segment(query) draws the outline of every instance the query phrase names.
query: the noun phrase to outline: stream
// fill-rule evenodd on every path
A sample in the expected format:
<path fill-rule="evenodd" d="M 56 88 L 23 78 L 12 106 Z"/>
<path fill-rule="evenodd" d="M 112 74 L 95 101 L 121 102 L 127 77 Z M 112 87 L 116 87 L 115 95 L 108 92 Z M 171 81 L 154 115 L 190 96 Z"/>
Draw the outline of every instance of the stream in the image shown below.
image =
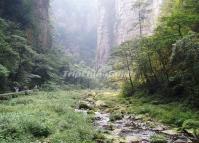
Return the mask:
<path fill-rule="evenodd" d="M 150 140 L 151 136 L 160 135 L 166 136 L 165 137 L 165 142 L 157 142 L 155 143 L 164 143 L 166 142 L 171 143 L 192 143 L 192 141 L 182 133 L 177 133 L 179 132 L 170 129 L 166 126 L 160 123 L 156 122 L 151 119 L 151 120 L 144 121 L 142 116 L 138 115 L 130 115 L 126 114 L 120 119 L 112 121 L 111 118 L 111 113 L 110 113 L 106 111 L 104 106 L 104 108 L 100 108 L 95 106 L 94 117 L 94 125 L 97 130 L 101 132 L 102 132 L 105 137 L 105 139 L 107 139 L 113 143 L 150 143 Z M 86 108 L 79 108 L 80 106 L 76 109 L 75 110 L 76 112 L 80 112 L 84 114 L 85 115 L 89 114 L 89 110 L 85 107 L 88 106 L 94 106 L 96 102 L 85 99 L 84 100 L 83 102 L 88 105 L 83 106 Z M 98 143 L 105 143 L 107 142 L 99 141 L 95 141 Z"/>

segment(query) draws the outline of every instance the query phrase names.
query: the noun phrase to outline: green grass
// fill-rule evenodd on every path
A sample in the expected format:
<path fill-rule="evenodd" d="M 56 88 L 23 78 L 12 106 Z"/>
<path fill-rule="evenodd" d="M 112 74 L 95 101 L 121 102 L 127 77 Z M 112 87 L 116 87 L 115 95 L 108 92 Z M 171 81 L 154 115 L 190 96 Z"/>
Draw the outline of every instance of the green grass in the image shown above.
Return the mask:
<path fill-rule="evenodd" d="M 161 103 L 161 100 L 156 100 L 158 101 L 154 100 L 157 99 L 156 97 L 148 96 L 143 92 L 137 92 L 134 96 L 130 97 L 125 97 L 116 93 L 111 93 L 111 91 L 108 93 L 101 93 L 101 96 L 96 97 L 101 100 L 104 100 L 109 107 L 110 105 L 110 112 L 112 113 L 124 111 L 127 113 L 132 114 L 142 114 L 148 117 L 148 116 L 158 121 L 169 125 L 174 127 L 178 127 L 181 128 L 184 122 L 191 119 L 195 121 L 198 121 L 199 117 L 199 112 L 197 112 L 193 110 L 187 106 L 182 104 L 183 103 L 176 102 L 178 103 L 169 103 L 165 104 Z"/>
<path fill-rule="evenodd" d="M 33 95 L 26 96 L 22 96 L 8 100 L 4 101 L 0 101 L 0 143 L 16 143 L 43 142 L 58 143 L 62 142 L 71 143 L 93 143 L 96 137 L 96 133 L 93 128 L 91 118 L 83 116 L 83 114 L 74 112 L 74 108 L 76 107 L 76 103 L 83 97 L 80 95 L 86 94 L 86 91 L 65 91 L 43 92 L 34 93 Z M 177 103 L 159 104 L 158 102 L 154 101 L 152 97 L 147 96 L 142 93 L 137 93 L 136 96 L 126 98 L 111 91 L 107 92 L 101 91 L 97 91 L 99 96 L 95 96 L 96 100 L 101 100 L 106 102 L 107 108 L 111 114 L 111 118 L 115 120 L 121 117 L 122 115 L 127 113 L 132 114 L 142 114 L 150 117 L 166 124 L 176 127 L 192 129 L 194 125 L 194 131 L 198 131 L 198 129 L 195 129 L 196 125 L 198 125 L 199 113 L 196 112 L 187 107 L 184 107 L 183 104 Z"/>
<path fill-rule="evenodd" d="M 150 137 L 150 142 L 153 143 L 167 143 L 167 141 L 165 137 L 161 135 L 154 135 Z"/>
<path fill-rule="evenodd" d="M 91 121 L 86 118 L 83 114 L 74 112 L 74 108 L 78 99 L 81 98 L 81 94 L 85 91 L 57 91 L 53 92 L 39 92 L 29 96 L 23 96 L 6 101 L 1 101 L 0 106 L 0 143 L 17 143 L 42 142 L 48 142 L 57 143 L 64 142 L 77 143 L 81 143 L 85 142 L 88 143 L 92 143 L 93 138 L 95 133 L 92 126 Z"/>
<path fill-rule="evenodd" d="M 157 103 L 160 101 L 153 101 L 157 98 L 151 97 L 147 97 L 147 95 L 140 96 L 138 92 L 137 94 L 139 95 L 136 95 L 133 97 L 127 99 L 129 102 L 131 106 L 128 107 L 128 112 L 133 113 L 149 115 L 149 116 L 162 122 L 163 123 L 173 126 L 178 127 L 182 127 L 183 122 L 190 119 L 197 120 L 199 119 L 199 113 L 196 112 L 185 105 L 181 103 L 177 102 L 169 103 L 165 104 L 161 103 Z"/>

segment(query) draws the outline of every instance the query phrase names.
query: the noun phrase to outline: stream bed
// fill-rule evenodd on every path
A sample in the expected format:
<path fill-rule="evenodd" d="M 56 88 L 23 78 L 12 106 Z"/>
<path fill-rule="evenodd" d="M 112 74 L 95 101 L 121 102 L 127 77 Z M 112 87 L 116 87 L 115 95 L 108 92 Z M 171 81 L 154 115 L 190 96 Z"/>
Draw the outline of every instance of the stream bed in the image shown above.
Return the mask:
<path fill-rule="evenodd" d="M 142 116 L 136 115 L 130 115 L 126 114 L 120 119 L 115 120 L 111 120 L 111 113 L 107 112 L 104 108 L 96 108 L 95 106 L 94 117 L 94 124 L 95 128 L 105 136 L 105 139 L 109 140 L 109 142 L 114 143 L 150 143 L 150 138 L 153 136 L 157 136 L 157 135 L 166 137 L 164 142 L 157 142 L 155 143 L 165 143 L 165 142 L 170 143 L 192 143 L 192 141 L 186 136 L 182 133 L 178 133 L 177 131 L 173 130 L 172 130 L 168 127 L 151 119 L 151 120 L 144 121 Z M 79 112 L 80 112 L 86 115 L 88 114 L 90 109 L 84 108 L 85 109 L 79 108 L 74 111 Z M 95 102 L 91 102 L 90 100 L 85 100 L 86 106 L 90 106 L 95 104 Z M 98 143 L 106 143 L 101 140 L 96 142 Z"/>

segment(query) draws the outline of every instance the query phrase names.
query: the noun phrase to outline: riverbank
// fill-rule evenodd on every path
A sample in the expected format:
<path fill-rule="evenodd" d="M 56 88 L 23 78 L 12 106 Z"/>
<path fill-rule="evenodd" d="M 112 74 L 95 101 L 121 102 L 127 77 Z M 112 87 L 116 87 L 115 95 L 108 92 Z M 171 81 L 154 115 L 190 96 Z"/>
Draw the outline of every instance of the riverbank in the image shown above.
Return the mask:
<path fill-rule="evenodd" d="M 172 103 L 168 104 L 159 104 L 156 102 L 148 99 L 140 93 L 133 97 L 125 98 L 117 92 L 109 91 L 102 91 L 74 90 L 72 91 L 37 92 L 36 92 L 7 100 L 1 100 L 0 109 L 0 142 L 5 143 L 19 143 L 23 142 L 44 143 L 58 143 L 62 142 L 71 143 L 124 143 L 144 141 L 146 143 L 150 142 L 153 143 L 162 143 L 170 141 L 182 140 L 184 139 L 188 141 L 195 139 L 193 130 L 198 131 L 197 125 L 199 114 L 187 108 L 182 108 L 180 104 L 176 104 Z M 185 133 L 183 129 L 187 129 L 187 126 L 193 126 Z"/>
<path fill-rule="evenodd" d="M 173 104 L 175 103 L 167 104 L 159 104 L 153 100 L 153 102 L 146 98 L 142 98 L 141 94 L 133 97 L 125 98 L 120 95 L 116 92 L 110 91 L 105 92 L 103 91 L 98 91 L 89 94 L 82 99 L 79 106 L 82 112 L 88 111 L 87 114 L 93 114 L 94 121 L 95 125 L 99 132 L 96 140 L 100 142 L 110 142 L 117 143 L 122 142 L 126 143 L 131 142 L 140 142 L 142 141 L 146 143 L 152 142 L 156 142 L 160 143 L 165 142 L 185 142 L 198 141 L 194 133 L 198 128 L 196 129 L 198 122 L 198 113 L 193 112 L 187 108 L 182 108 L 180 104 Z M 188 125 L 192 125 L 192 127 L 188 127 Z"/>

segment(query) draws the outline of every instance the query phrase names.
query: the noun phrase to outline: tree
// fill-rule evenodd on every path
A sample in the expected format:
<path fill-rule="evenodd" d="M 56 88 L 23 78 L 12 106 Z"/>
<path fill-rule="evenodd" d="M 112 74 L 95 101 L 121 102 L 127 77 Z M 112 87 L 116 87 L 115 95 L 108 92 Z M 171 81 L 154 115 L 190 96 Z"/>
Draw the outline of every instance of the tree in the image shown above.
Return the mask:
<path fill-rule="evenodd" d="M 151 9 L 148 8 L 150 4 L 151 3 L 146 1 L 148 0 L 138 0 L 138 2 L 137 0 L 133 6 L 133 10 L 134 9 L 138 11 L 138 23 L 135 25 L 139 25 L 139 33 L 141 39 L 143 35 L 143 23 L 144 25 L 147 21 L 148 17 L 148 13 L 150 13 Z"/>
<path fill-rule="evenodd" d="M 111 63 L 113 64 L 113 69 L 117 70 L 123 73 L 127 73 L 127 75 L 125 75 L 127 82 L 128 80 L 130 84 L 132 89 L 134 89 L 134 85 L 133 81 L 134 77 L 133 74 L 135 67 L 135 63 L 137 59 L 136 54 L 137 47 L 139 42 L 138 41 L 140 40 L 133 40 L 135 41 L 131 41 L 123 43 L 117 48 L 115 48 L 112 52 L 111 56 L 111 60 L 114 61 L 115 64 Z"/>

